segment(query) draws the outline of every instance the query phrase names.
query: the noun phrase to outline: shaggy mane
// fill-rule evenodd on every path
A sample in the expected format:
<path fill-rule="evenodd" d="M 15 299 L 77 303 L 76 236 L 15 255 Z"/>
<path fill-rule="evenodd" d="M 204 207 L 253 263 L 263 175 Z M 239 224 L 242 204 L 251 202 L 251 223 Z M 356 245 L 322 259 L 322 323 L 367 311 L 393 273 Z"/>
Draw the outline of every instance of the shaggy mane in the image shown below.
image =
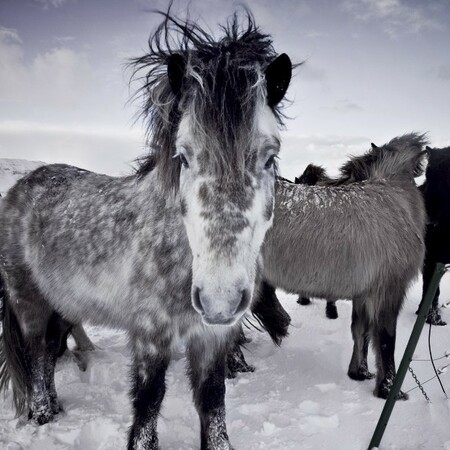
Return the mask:
<path fill-rule="evenodd" d="M 403 176 L 408 177 L 416 177 L 422 174 L 424 170 L 421 163 L 425 145 L 428 143 L 426 134 L 413 133 L 409 133 L 394 138 L 386 144 L 380 147 L 374 147 L 363 155 L 359 156 L 353 157 L 340 168 L 341 175 L 340 179 L 340 183 L 359 182 L 372 178 L 387 178 Z"/>
<path fill-rule="evenodd" d="M 137 176 L 144 177 L 157 165 L 162 165 L 160 184 L 169 189 L 176 189 L 180 168 L 179 158 L 174 159 L 176 134 L 181 117 L 181 111 L 187 111 L 193 121 L 193 132 L 201 139 L 208 141 L 208 155 L 217 160 L 221 170 L 233 169 L 228 166 L 244 153 L 235 142 L 248 144 L 249 132 L 254 128 L 254 119 L 257 102 L 265 101 L 264 69 L 277 57 L 270 36 L 262 33 L 256 25 L 252 14 L 246 9 L 243 17 L 235 13 L 221 29 L 223 35 L 219 40 L 189 19 L 181 20 L 170 14 L 170 6 L 168 12 L 157 12 L 165 18 L 148 40 L 149 52 L 143 56 L 130 61 L 133 70 L 131 79 L 143 83 L 132 98 L 142 102 L 140 115 L 146 123 L 147 140 L 150 150 L 149 155 L 138 160 Z M 186 65 L 181 92 L 177 95 L 173 93 L 167 72 L 168 60 L 175 54 L 181 55 Z M 282 115 L 278 105 L 271 108 L 278 121 L 282 124 Z"/>
<path fill-rule="evenodd" d="M 323 167 L 312 164 L 307 165 L 305 171 L 294 181 L 298 184 L 337 186 L 377 179 L 405 179 L 409 180 L 422 174 L 425 168 L 423 163 L 424 149 L 428 141 L 425 134 L 409 133 L 394 138 L 386 144 L 380 147 L 373 146 L 368 152 L 361 155 L 352 157 L 340 167 L 340 176 L 333 178 L 329 177 Z"/>

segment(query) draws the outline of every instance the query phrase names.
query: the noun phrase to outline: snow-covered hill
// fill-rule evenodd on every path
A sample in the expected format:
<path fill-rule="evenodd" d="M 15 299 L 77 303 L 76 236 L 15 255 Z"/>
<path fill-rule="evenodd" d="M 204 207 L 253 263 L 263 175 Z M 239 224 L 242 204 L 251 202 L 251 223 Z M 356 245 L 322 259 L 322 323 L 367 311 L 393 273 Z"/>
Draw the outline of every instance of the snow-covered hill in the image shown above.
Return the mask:
<path fill-rule="evenodd" d="M 0 158 L 0 194 L 3 195 L 18 179 L 22 177 L 27 173 L 41 166 L 46 163 L 41 162 L 24 160 L 18 159 L 12 159 Z"/>

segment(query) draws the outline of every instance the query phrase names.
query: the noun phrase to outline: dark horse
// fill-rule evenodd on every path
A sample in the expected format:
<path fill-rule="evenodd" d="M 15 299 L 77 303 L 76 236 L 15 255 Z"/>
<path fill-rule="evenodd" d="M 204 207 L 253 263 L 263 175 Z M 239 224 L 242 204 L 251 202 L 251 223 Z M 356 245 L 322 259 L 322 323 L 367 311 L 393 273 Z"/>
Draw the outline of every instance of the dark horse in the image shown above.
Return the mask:
<path fill-rule="evenodd" d="M 419 188 L 423 194 L 428 218 L 425 240 L 426 250 L 423 272 L 423 295 L 428 288 L 435 266 L 437 262 L 446 263 L 450 263 L 450 147 L 442 148 L 431 148 L 427 147 L 429 154 L 429 160 L 426 172 L 426 179 L 423 185 Z M 446 322 L 442 320 L 439 307 L 439 299 L 440 291 L 438 287 L 427 318 L 427 322 L 436 325 L 446 325 Z"/>
<path fill-rule="evenodd" d="M 263 247 L 264 265 L 263 274 L 265 283 L 289 292 L 333 300 L 340 298 L 353 300 L 352 327 L 354 346 L 348 374 L 352 379 L 361 380 L 373 378 L 367 367 L 368 340 L 372 340 L 376 356 L 377 372 L 375 395 L 384 398 L 388 396 L 395 374 L 394 355 L 397 317 L 402 307 L 407 287 L 416 276 L 423 262 L 424 248 L 425 211 L 422 196 L 414 182 L 414 177 L 421 174 L 425 140 L 422 135 L 408 134 L 394 139 L 382 147 L 374 146 L 370 152 L 349 161 L 344 168 L 339 186 L 311 186 L 289 183 L 283 180 L 277 181 L 274 223 L 267 235 Z M 267 303 L 272 300 L 274 292 L 265 298 L 259 298 L 254 305 L 255 311 L 262 323 L 271 325 L 272 314 L 268 313 Z M 263 304 L 265 309 L 259 313 L 258 306 Z"/>
<path fill-rule="evenodd" d="M 134 416 L 128 439 L 128 449 L 158 449 L 157 420 L 165 390 L 165 376 L 176 336 L 186 339 L 188 371 L 200 420 L 202 449 L 231 449 L 225 423 L 225 357 L 239 332 L 241 319 L 251 304 L 262 241 L 273 220 L 275 180 L 275 158 L 279 150 L 280 105 L 290 81 L 292 66 L 287 54 L 276 55 L 269 36 L 260 32 L 249 12 L 242 26 L 236 14 L 222 29 L 224 36 L 217 40 L 193 22 L 184 22 L 164 13 L 164 21 L 149 39 L 149 53 L 134 61 L 134 76 L 143 82 L 140 92 L 151 152 L 133 176 L 115 178 L 64 165 L 43 166 L 18 181 L 3 200 L 0 211 L 1 277 L 5 287 L 0 375 L 2 388 L 11 380 L 19 414 L 27 407 L 30 418 L 40 425 L 51 420 L 59 410 L 54 382 L 55 359 L 68 326 L 85 321 L 122 328 L 128 332 L 133 357 L 131 396 Z"/>

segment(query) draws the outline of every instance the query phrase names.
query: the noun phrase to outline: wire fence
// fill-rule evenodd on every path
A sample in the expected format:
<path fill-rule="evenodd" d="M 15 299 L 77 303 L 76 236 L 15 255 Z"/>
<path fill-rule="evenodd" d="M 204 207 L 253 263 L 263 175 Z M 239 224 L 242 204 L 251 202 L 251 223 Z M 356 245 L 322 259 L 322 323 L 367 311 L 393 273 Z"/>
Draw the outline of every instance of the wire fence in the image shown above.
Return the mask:
<path fill-rule="evenodd" d="M 429 323 L 428 338 L 428 344 L 429 358 L 422 359 L 414 358 L 410 362 L 426 362 L 431 363 L 435 375 L 422 382 L 420 381 L 410 364 L 408 370 L 416 384 L 416 386 L 405 392 L 408 393 L 418 389 L 420 390 L 427 401 L 431 403 L 430 397 L 428 395 L 423 386 L 429 382 L 437 379 L 440 385 L 442 391 L 446 399 L 450 399 L 449 398 L 442 382 L 441 375 L 445 374 L 450 366 L 450 350 L 445 351 L 444 355 L 434 358 L 432 350 L 432 325 Z M 444 360 L 448 360 L 449 362 L 436 368 L 436 362 Z M 450 302 L 448 302 L 440 306 L 446 308 L 450 307 Z M 444 268 L 448 271 L 450 268 L 450 264 L 446 264 Z"/>
<path fill-rule="evenodd" d="M 437 291 L 442 277 L 450 267 L 450 264 L 437 263 L 429 285 L 424 295 L 417 314 L 418 314 L 395 377 L 393 381 L 393 385 L 387 398 L 368 447 L 368 450 L 378 448 L 388 423 L 396 401 L 401 389 L 406 373 L 410 372 L 417 386 L 409 390 L 419 389 L 427 402 L 431 401 L 429 396 L 425 390 L 423 385 L 437 378 L 441 388 L 446 398 L 448 398 L 440 376 L 441 374 L 445 374 L 450 363 L 445 364 L 438 368 L 436 366 L 436 361 L 440 361 L 448 357 L 448 351 L 435 359 L 433 355 L 431 341 L 431 335 L 432 325 L 429 326 L 428 339 L 428 345 L 429 359 L 419 358 L 414 362 L 421 362 L 429 361 L 433 368 L 434 376 L 422 382 L 421 382 L 412 368 L 410 363 L 414 361 L 414 352 L 418 342 L 433 299 Z"/>

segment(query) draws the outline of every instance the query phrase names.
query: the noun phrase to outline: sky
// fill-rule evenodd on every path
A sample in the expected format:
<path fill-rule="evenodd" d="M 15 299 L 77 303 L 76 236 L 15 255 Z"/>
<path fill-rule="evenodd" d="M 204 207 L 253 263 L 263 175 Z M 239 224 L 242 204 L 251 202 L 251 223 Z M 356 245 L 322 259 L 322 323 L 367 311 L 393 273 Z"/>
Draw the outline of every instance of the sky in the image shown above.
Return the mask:
<path fill-rule="evenodd" d="M 396 136 L 413 131 L 427 132 L 431 145 L 437 147 L 450 145 L 450 0 L 252 0 L 245 2 L 226 0 L 174 0 L 173 11 L 181 17 L 186 15 L 188 5 L 190 17 L 201 22 L 219 36 L 218 27 L 243 3 L 249 7 L 262 31 L 272 35 L 276 52 L 288 54 L 294 62 L 305 62 L 296 70 L 287 95 L 289 102 L 285 111 L 289 118 L 283 131 L 280 167 L 283 176 L 291 178 L 301 173 L 309 162 L 321 164 L 334 173 L 350 154 L 359 154 L 369 149 L 371 141 L 381 145 Z M 113 175 L 129 174 L 134 160 L 146 151 L 143 126 L 136 118 L 139 105 L 130 101 L 129 73 L 126 68 L 127 59 L 145 54 L 148 36 L 162 19 L 151 10 L 166 8 L 170 2 L 163 0 L 0 0 L 0 158 L 20 158 L 48 162 L 62 162 Z"/>

